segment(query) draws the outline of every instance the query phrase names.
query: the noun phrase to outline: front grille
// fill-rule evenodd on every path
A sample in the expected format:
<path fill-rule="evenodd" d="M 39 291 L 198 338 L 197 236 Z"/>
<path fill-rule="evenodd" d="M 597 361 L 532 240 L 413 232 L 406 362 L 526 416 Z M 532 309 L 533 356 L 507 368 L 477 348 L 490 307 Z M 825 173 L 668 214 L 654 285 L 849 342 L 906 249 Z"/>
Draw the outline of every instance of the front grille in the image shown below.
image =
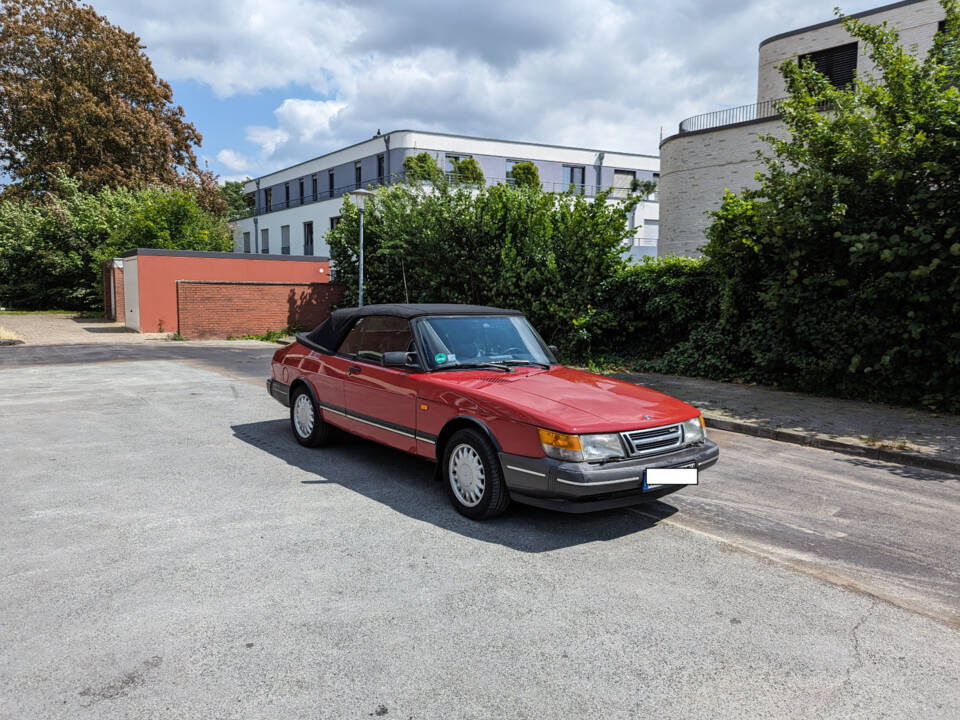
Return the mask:
<path fill-rule="evenodd" d="M 683 440 L 683 434 L 681 425 L 676 424 L 660 427 L 624 432 L 620 434 L 630 456 L 649 456 L 669 451 L 680 446 Z"/>

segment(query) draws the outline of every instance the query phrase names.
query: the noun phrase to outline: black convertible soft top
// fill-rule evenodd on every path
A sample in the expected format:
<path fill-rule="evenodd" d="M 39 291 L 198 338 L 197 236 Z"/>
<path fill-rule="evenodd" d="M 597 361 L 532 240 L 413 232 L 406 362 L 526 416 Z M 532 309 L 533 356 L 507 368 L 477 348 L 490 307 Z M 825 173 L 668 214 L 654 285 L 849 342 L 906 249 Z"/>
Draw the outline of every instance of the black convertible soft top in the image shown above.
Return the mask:
<path fill-rule="evenodd" d="M 390 316 L 408 319 L 425 316 L 488 315 L 504 315 L 523 316 L 522 312 L 516 310 L 464 304 L 383 304 L 339 309 L 332 312 L 330 317 L 310 332 L 297 335 L 297 339 L 305 345 L 322 352 L 334 353 L 357 318 L 371 316 Z"/>

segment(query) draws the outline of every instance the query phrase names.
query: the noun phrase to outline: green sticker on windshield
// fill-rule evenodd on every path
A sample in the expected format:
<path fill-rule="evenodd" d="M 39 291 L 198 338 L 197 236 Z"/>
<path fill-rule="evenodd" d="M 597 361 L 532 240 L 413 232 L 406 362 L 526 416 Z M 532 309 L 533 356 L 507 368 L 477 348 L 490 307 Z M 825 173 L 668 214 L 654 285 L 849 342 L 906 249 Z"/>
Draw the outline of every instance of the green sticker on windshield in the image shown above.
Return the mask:
<path fill-rule="evenodd" d="M 446 362 L 447 358 L 446 354 L 441 352 L 435 355 L 435 362 L 439 364 Z"/>

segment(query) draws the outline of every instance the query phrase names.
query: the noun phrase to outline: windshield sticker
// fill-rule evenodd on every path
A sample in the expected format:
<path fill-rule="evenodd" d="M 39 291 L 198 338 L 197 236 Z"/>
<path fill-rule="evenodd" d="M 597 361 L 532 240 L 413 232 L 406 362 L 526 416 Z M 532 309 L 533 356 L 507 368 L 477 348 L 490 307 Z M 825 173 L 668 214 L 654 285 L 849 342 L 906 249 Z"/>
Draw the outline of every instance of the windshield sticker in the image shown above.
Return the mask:
<path fill-rule="evenodd" d="M 447 361 L 450 362 L 456 362 L 456 355 L 452 353 L 447 355 Z"/>
<path fill-rule="evenodd" d="M 447 361 L 447 357 L 445 353 L 440 352 L 435 355 L 435 362 L 439 364 L 443 364 Z"/>

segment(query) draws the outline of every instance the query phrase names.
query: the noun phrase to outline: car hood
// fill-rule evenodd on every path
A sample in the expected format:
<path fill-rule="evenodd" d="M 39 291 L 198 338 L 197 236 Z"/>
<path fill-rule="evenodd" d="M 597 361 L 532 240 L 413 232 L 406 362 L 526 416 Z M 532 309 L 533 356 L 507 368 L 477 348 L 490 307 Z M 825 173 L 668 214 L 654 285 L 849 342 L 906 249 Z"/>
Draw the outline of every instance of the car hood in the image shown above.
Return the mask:
<path fill-rule="evenodd" d="M 485 405 L 488 411 L 555 430 L 572 433 L 608 432 L 651 427 L 686 420 L 697 415 L 698 411 L 686 403 L 648 388 L 608 377 L 564 367 L 555 366 L 548 370 L 522 367 L 509 374 L 486 371 L 450 371 L 430 373 L 423 389 L 432 388 L 433 399 L 452 405 L 461 405 L 470 400 Z"/>

